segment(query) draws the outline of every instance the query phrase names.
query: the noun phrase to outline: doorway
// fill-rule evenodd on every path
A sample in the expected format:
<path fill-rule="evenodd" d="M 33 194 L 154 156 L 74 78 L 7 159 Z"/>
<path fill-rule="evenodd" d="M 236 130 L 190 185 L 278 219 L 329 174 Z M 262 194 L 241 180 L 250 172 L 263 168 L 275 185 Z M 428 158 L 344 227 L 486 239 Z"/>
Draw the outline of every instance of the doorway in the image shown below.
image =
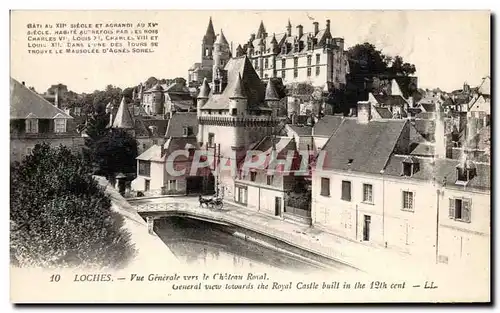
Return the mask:
<path fill-rule="evenodd" d="M 364 215 L 363 233 L 363 241 L 369 241 L 370 239 L 370 232 L 371 216 L 367 215 Z"/>
<path fill-rule="evenodd" d="M 275 197 L 275 216 L 281 216 L 282 206 L 281 208 L 282 203 L 281 199 L 283 199 L 280 197 Z"/>

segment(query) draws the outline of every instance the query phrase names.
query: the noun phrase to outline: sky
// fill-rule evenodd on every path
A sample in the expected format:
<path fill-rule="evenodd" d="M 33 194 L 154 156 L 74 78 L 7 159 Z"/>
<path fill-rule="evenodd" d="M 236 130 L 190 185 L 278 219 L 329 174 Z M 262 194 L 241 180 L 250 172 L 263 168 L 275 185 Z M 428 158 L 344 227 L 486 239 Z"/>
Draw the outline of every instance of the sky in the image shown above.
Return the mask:
<path fill-rule="evenodd" d="M 297 25 L 302 24 L 305 32 L 312 31 L 314 21 L 319 22 L 319 28 L 324 30 L 327 18 L 331 21 L 331 32 L 334 37 L 344 37 L 346 48 L 359 43 L 370 42 L 387 55 L 401 55 L 405 61 L 416 64 L 419 88 L 440 88 L 447 91 L 461 88 L 466 81 L 472 86 L 479 85 L 482 77 L 490 75 L 490 15 L 488 11 L 269 11 L 161 11 L 14 11 L 11 15 L 11 76 L 42 93 L 53 84 L 62 83 L 75 92 L 91 92 L 111 84 L 123 88 L 136 85 L 150 77 L 165 78 L 186 77 L 190 65 L 201 60 L 201 42 L 211 15 L 216 33 L 222 30 L 229 42 L 233 42 L 234 50 L 239 43 L 244 44 L 252 33 L 256 33 L 262 20 L 269 34 L 284 32 L 289 18 L 295 34 Z M 117 22 L 122 23 L 159 22 L 159 46 L 153 54 L 96 55 L 83 54 L 77 55 L 36 55 L 27 53 L 27 23 L 57 23 L 98 23 Z"/>

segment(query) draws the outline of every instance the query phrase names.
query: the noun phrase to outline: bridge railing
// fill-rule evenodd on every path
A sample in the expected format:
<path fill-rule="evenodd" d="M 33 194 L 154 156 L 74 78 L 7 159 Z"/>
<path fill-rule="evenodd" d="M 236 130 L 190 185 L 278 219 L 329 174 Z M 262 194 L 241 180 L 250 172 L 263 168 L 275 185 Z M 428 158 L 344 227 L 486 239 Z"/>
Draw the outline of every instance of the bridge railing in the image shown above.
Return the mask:
<path fill-rule="evenodd" d="M 340 242 L 336 248 L 322 244 L 314 238 L 309 236 L 304 233 L 291 233 L 264 224 L 257 221 L 253 222 L 249 222 L 238 216 L 230 214 L 228 211 L 213 211 L 209 209 L 196 206 L 186 203 L 164 203 L 146 204 L 136 205 L 138 212 L 151 213 L 158 212 L 179 211 L 198 215 L 218 221 L 234 224 L 238 226 L 276 239 L 310 252 L 329 258 L 337 260 L 343 263 L 347 263 L 343 261 L 347 256 L 341 250 Z M 288 223 L 284 221 L 282 223 Z"/>

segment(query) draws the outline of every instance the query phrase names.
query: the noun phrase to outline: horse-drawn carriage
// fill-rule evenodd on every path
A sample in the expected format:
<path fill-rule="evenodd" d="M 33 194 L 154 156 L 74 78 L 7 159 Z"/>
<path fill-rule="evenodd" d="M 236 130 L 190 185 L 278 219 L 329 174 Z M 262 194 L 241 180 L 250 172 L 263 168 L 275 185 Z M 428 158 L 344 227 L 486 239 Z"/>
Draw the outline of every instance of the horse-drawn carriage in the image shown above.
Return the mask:
<path fill-rule="evenodd" d="M 206 206 L 204 207 L 220 209 L 223 207 L 223 202 L 222 198 L 218 197 L 205 198 L 200 195 L 199 197 L 199 201 L 200 207 Z"/>

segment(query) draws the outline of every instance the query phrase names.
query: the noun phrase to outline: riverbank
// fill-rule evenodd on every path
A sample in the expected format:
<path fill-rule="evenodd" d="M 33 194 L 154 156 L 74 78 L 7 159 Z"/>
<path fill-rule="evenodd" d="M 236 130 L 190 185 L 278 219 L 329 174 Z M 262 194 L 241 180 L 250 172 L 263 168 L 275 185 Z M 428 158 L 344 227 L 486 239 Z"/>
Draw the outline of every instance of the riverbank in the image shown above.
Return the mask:
<path fill-rule="evenodd" d="M 139 211 L 146 211 L 150 214 L 155 215 L 155 210 L 159 217 L 166 211 L 184 216 L 190 216 L 220 223 L 229 223 L 281 241 L 295 247 L 351 266 L 380 279 L 399 279 L 403 277 L 408 280 L 413 280 L 424 283 L 428 281 L 438 280 L 448 283 L 456 280 L 457 283 L 469 280 L 484 284 L 489 276 L 489 271 L 473 271 L 462 268 L 458 269 L 432 263 L 431 261 L 417 260 L 409 255 L 387 249 L 383 249 L 356 242 L 316 228 L 285 221 L 279 217 L 272 216 L 227 202 L 222 210 L 213 210 L 205 208 L 200 208 L 197 199 L 187 198 L 166 198 L 157 199 L 149 203 L 147 199 L 134 203 L 138 205 L 143 204 L 142 208 L 138 207 Z M 456 275 L 457 270 L 461 273 L 460 277 Z"/>

